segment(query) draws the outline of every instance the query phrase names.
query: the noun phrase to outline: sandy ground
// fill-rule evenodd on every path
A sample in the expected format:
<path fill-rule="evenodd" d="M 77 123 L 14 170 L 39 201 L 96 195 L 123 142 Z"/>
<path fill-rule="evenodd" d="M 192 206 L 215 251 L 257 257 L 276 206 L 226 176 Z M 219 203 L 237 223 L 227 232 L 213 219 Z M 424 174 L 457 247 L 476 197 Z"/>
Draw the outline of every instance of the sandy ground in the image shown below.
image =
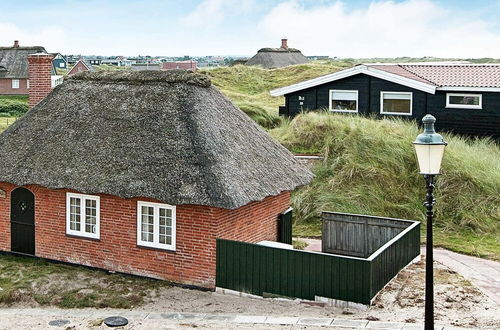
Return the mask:
<path fill-rule="evenodd" d="M 422 323 L 424 312 L 424 262 L 419 262 L 402 271 L 377 297 L 372 307 L 367 311 L 305 305 L 296 300 L 256 299 L 238 297 L 175 287 L 161 288 L 149 292 L 146 304 L 133 309 L 133 311 L 211 313 L 231 315 L 237 314 L 312 317 L 323 317 L 360 319 L 414 323 Z M 500 329 L 500 307 L 459 275 L 443 265 L 435 263 L 435 310 L 436 324 L 440 323 L 460 327 L 469 327 L 485 329 Z M 23 329 L 42 329 L 52 318 L 43 316 L 36 318 L 23 318 Z M 92 325 L 96 318 L 73 319 L 69 329 L 106 328 L 105 326 Z M 0 329 L 17 329 L 19 318 L 2 316 L 0 322 Z M 144 320 L 139 323 L 135 322 L 134 329 L 155 329 L 153 320 Z M 196 328 L 219 329 L 232 328 L 229 324 L 197 324 Z M 164 329 L 184 327 L 191 328 L 190 323 L 182 324 L 161 324 Z M 20 303 L 10 307 L 16 308 L 28 307 Z M 246 328 L 276 328 L 258 325 Z M 289 328 L 285 326 L 277 328 Z"/>

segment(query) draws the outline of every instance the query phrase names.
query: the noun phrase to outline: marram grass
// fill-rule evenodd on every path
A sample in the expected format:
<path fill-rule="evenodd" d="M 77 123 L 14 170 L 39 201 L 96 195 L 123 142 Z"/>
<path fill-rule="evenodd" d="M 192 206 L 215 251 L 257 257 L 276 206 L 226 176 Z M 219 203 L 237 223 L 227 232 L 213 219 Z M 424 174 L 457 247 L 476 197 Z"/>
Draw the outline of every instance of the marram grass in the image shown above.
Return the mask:
<path fill-rule="evenodd" d="M 299 115 L 293 121 L 285 121 L 270 133 L 291 151 L 319 153 L 326 158 L 313 169 L 316 177 L 311 184 L 296 191 L 293 195 L 294 216 L 296 223 L 302 227 L 309 225 L 318 229 L 319 215 L 322 210 L 357 213 L 420 220 L 425 225 L 425 210 L 422 204 L 425 197 L 425 183 L 418 171 L 418 167 L 412 143 L 420 131 L 414 122 L 398 119 L 387 119 L 381 120 L 357 116 L 324 112 L 313 112 Z M 445 152 L 442 168 L 442 174 L 437 180 L 435 218 L 437 244 L 462 252 L 499 259 L 500 255 L 500 147 L 489 139 L 469 139 L 450 134 L 443 134 L 449 144 Z M 462 238 L 463 246 L 457 243 Z"/>

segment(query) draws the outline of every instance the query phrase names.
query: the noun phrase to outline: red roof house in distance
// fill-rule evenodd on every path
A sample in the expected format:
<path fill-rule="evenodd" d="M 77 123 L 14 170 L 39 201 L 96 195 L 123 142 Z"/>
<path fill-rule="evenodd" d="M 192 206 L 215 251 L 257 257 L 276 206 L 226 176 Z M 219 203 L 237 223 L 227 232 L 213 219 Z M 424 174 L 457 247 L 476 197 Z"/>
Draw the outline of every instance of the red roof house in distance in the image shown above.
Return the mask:
<path fill-rule="evenodd" d="M 174 69 L 190 70 L 195 71 L 197 68 L 197 62 L 195 61 L 190 60 L 188 61 L 179 61 L 163 62 L 162 66 L 162 70 L 176 70 Z"/>
<path fill-rule="evenodd" d="M 89 63 L 87 62 L 83 59 L 79 59 L 75 64 L 70 70 L 67 74 L 69 76 L 82 72 L 89 71 L 93 71 L 95 70 L 93 66 Z"/>
<path fill-rule="evenodd" d="M 273 139 L 215 88 L 207 77 L 190 71 L 174 70 L 168 71 L 84 72 L 70 77 L 0 135 L 0 203 L 0 250 L 26 254 L 50 259 L 211 288 L 215 286 L 216 264 L 216 238 L 222 238 L 253 243 L 278 239 L 278 217 L 290 208 L 290 191 L 311 181 L 312 173 L 296 161 L 291 153 Z"/>

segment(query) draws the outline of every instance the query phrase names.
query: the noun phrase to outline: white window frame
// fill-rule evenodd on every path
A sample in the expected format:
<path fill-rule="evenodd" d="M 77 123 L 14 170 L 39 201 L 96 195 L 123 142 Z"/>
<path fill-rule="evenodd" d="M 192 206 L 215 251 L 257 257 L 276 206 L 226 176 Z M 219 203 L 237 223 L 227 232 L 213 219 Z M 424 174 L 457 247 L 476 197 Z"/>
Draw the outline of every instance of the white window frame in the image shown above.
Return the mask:
<path fill-rule="evenodd" d="M 353 113 L 357 113 L 359 108 L 359 91 L 357 90 L 344 90 L 332 89 L 330 90 L 329 91 L 329 110 L 333 112 L 338 112 Z M 332 93 L 335 92 L 354 92 L 356 95 L 356 109 L 354 110 L 342 110 L 332 109 L 332 103 L 333 99 L 332 98 Z"/>
<path fill-rule="evenodd" d="M 19 89 L 20 87 L 20 80 L 18 79 L 12 79 L 11 83 L 12 85 L 12 89 Z"/>
<path fill-rule="evenodd" d="M 380 94 L 380 113 L 382 114 L 393 115 L 408 116 L 412 116 L 413 112 L 413 92 L 405 92 L 385 91 L 381 91 Z M 405 94 L 409 94 L 410 96 L 410 111 L 409 113 L 389 112 L 384 112 L 383 107 L 384 98 L 384 94 L 401 94 L 401 95 Z"/>
<path fill-rule="evenodd" d="M 446 108 L 470 109 L 482 109 L 482 94 L 478 94 L 458 93 L 446 93 Z M 463 97 L 461 96 L 472 97 L 479 97 L 479 105 L 475 105 L 457 104 L 452 104 L 449 102 L 450 98 L 450 96 L 456 96 Z"/>
<path fill-rule="evenodd" d="M 147 247 L 166 250 L 172 251 L 176 251 L 176 207 L 168 204 L 156 203 L 151 202 L 137 201 L 137 245 Z M 172 210 L 172 244 L 165 244 L 159 243 L 159 208 L 163 208 Z M 141 230 L 142 226 L 142 216 L 141 212 L 142 206 L 150 207 L 154 207 L 153 216 L 153 242 L 145 241 L 142 240 L 142 234 Z"/>
<path fill-rule="evenodd" d="M 30 83 L 28 78 L 26 81 L 27 90 L 28 89 L 30 88 Z"/>
<path fill-rule="evenodd" d="M 71 193 L 66 193 L 66 234 L 70 235 L 96 239 L 100 239 L 100 197 L 98 196 L 81 194 Z M 86 213 L 85 200 L 94 200 L 96 203 L 96 220 L 95 233 L 89 233 L 85 231 Z M 76 198 L 80 199 L 80 230 L 72 230 L 70 226 L 70 206 L 71 198 Z"/>

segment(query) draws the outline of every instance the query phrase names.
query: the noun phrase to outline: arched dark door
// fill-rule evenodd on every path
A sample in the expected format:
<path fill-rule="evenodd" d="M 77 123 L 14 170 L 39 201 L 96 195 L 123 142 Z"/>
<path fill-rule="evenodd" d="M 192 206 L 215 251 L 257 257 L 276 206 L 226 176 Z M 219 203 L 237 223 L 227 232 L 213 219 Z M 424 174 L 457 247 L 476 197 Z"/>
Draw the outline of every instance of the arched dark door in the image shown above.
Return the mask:
<path fill-rule="evenodd" d="M 35 254 L 35 228 L 34 219 L 35 211 L 34 194 L 26 188 L 18 188 L 11 192 L 11 251 L 21 253 L 33 255 Z"/>

